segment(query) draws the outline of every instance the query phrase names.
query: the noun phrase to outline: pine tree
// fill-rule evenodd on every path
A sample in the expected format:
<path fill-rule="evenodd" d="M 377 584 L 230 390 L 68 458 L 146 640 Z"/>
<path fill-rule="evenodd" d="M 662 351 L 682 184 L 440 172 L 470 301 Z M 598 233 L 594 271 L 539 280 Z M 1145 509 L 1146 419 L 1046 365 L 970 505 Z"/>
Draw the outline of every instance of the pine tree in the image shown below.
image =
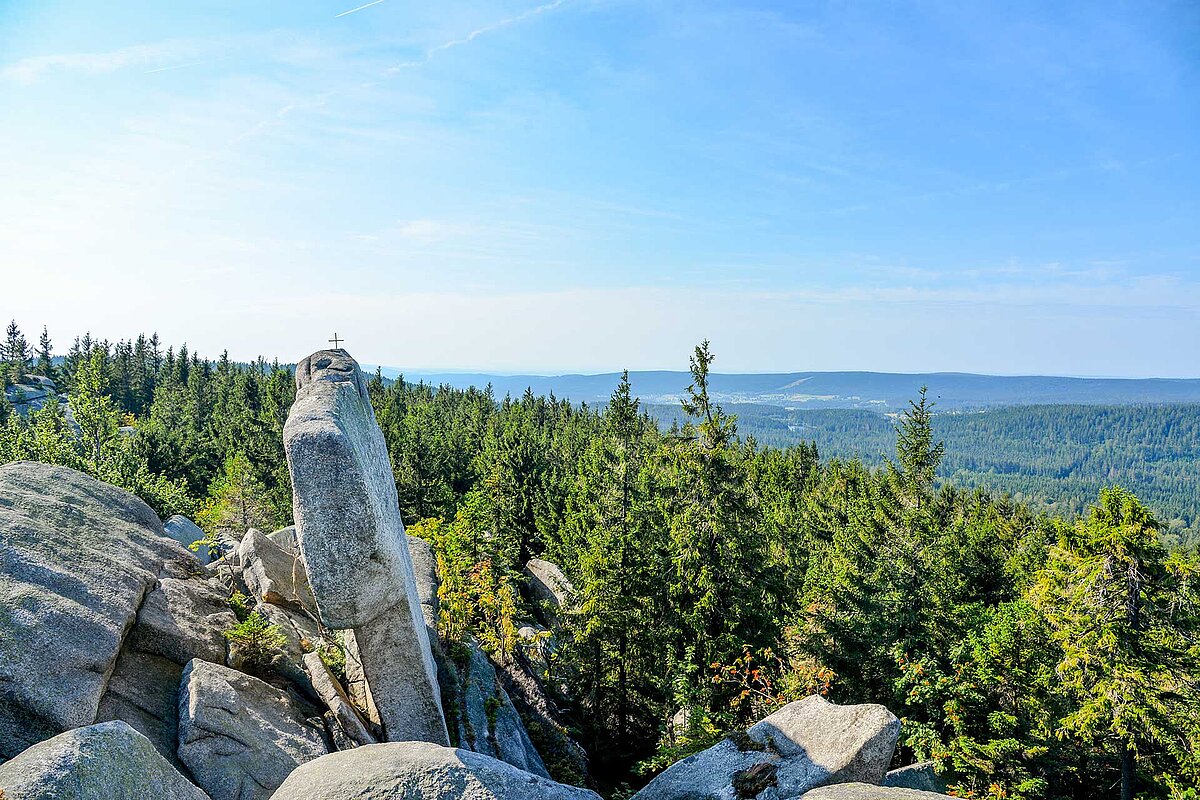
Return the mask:
<path fill-rule="evenodd" d="M 81 439 L 91 471 L 98 472 L 101 468 L 104 449 L 118 437 L 120 424 L 118 413 L 112 399 L 107 392 L 108 379 L 105 367 L 105 351 L 96 345 L 80 363 L 73 379 L 74 384 L 69 403 L 73 417 L 81 432 Z"/>
<path fill-rule="evenodd" d="M 30 358 L 30 353 L 28 343 L 14 319 L 6 328 L 6 342 L 4 348 L 4 357 L 9 366 L 7 379 L 10 383 L 17 384 L 21 383 L 24 379 Z"/>
<path fill-rule="evenodd" d="M 52 343 L 45 325 L 40 337 L 36 354 L 37 360 L 35 368 L 36 373 L 52 380 L 55 378 L 55 372 L 53 364 Z"/>
<path fill-rule="evenodd" d="M 570 530 L 565 538 L 572 546 L 577 608 L 564 619 L 569 632 L 564 658 L 570 662 L 584 709 L 590 757 L 611 770 L 625 768 L 636 759 L 645 756 L 656 740 L 656 728 L 663 711 L 664 691 L 658 680 L 664 642 L 654 634 L 665 599 L 660 577 L 666 547 L 652 502 L 648 455 L 654 444 L 650 422 L 640 411 L 625 372 L 603 415 L 601 431 L 581 458 L 568 502 L 564 526 Z"/>
<path fill-rule="evenodd" d="M 1074 694 L 1078 706 L 1060 721 L 1062 733 L 1115 751 L 1119 765 L 1122 800 L 1132 800 L 1137 789 L 1139 762 L 1151 763 L 1157 755 L 1195 764 L 1195 754 L 1179 736 L 1189 722 L 1200 718 L 1200 654 L 1192 644 L 1200 630 L 1197 614 L 1196 565 L 1167 555 L 1158 538 L 1163 525 L 1131 494 L 1119 488 L 1105 489 L 1086 517 L 1063 531 L 1060 542 L 1051 548 L 1047 565 L 1031 594 L 1036 605 L 1045 613 L 1064 652 L 1057 671 L 1066 688 Z"/>
<path fill-rule="evenodd" d="M 669 590 L 673 639 L 669 657 L 676 702 L 705 714 L 722 710 L 721 697 L 711 679 L 713 665 L 728 664 L 742 653 L 743 645 L 764 646 L 773 640 L 768 610 L 775 604 L 765 596 L 766 586 L 759 579 L 765 563 L 765 538 L 761 535 L 739 452 L 732 445 L 736 436 L 736 421 L 710 400 L 709 387 L 710 366 L 714 358 L 707 341 L 696 347 L 690 363 L 693 382 L 681 407 L 690 418 L 683 428 L 681 437 L 663 451 L 663 479 L 670 488 L 662 499 L 670 540 Z"/>

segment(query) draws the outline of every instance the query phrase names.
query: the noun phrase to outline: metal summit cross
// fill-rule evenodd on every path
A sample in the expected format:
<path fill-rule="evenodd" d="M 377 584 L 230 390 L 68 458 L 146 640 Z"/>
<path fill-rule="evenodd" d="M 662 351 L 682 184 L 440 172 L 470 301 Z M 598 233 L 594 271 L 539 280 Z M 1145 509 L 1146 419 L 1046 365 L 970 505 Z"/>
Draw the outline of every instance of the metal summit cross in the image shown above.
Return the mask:
<path fill-rule="evenodd" d="M 333 343 L 335 349 L 339 349 L 339 342 L 344 341 L 338 337 L 337 333 L 335 332 L 332 339 L 326 341 Z"/>

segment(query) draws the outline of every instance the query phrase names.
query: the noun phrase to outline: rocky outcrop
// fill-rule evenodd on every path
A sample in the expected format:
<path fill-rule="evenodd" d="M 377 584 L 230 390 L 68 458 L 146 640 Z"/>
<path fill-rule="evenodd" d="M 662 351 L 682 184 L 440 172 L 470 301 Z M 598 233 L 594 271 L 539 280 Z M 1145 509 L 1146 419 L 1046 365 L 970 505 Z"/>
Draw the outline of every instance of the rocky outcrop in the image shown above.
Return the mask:
<path fill-rule="evenodd" d="M 279 606 L 290 606 L 316 613 L 316 605 L 304 565 L 298 556 L 283 549 L 266 535 L 251 527 L 246 533 L 236 551 L 236 558 L 241 570 L 241 577 L 256 600 Z"/>
<path fill-rule="evenodd" d="M 138 613 L 136 623 L 127 636 L 97 713 L 97 721 L 123 720 L 149 739 L 163 756 L 177 767 L 178 691 L 184 665 L 194 658 L 223 663 L 226 657 L 226 644 L 223 632 L 238 622 L 215 585 L 196 579 L 164 578 L 147 596 Z"/>
<path fill-rule="evenodd" d="M 926 761 L 893 770 L 888 772 L 881 784 L 881 786 L 914 789 L 936 793 L 945 792 L 947 787 L 936 771 L 935 763 L 931 761 Z"/>
<path fill-rule="evenodd" d="M 413 565 L 414 581 L 418 601 L 432 642 L 437 640 L 437 621 L 439 606 L 438 596 L 439 582 L 436 557 L 430 543 L 412 535 L 406 537 Z"/>
<path fill-rule="evenodd" d="M 478 643 L 473 641 L 465 649 L 465 657 L 462 664 L 447 663 L 447 670 L 456 690 L 451 723 L 454 727 L 458 747 L 497 758 L 530 773 L 549 778 L 549 774 L 541 757 L 531 740 L 520 716 L 500 681 L 495 668 Z"/>
<path fill-rule="evenodd" d="M 361 668 L 386 738 L 391 741 L 418 740 L 449 744 L 435 666 L 416 589 L 412 561 L 403 526 L 386 444 L 370 403 L 365 382 L 356 362 L 343 350 L 324 350 L 303 359 L 296 368 L 297 395 L 284 429 L 284 444 L 292 480 L 297 539 L 322 623 L 334 629 L 352 629 Z"/>
<path fill-rule="evenodd" d="M 178 514 L 169 518 L 164 525 L 164 532 L 167 537 L 179 543 L 190 551 L 194 553 L 200 563 L 205 565 L 211 562 L 212 558 L 208 547 L 201 546 L 192 551 L 191 545 L 205 538 L 205 532 L 188 518 Z"/>
<path fill-rule="evenodd" d="M 539 617 L 548 625 L 553 625 L 561 609 L 570 603 L 574 588 L 558 566 L 551 562 L 535 558 L 529 560 L 524 567 L 524 573 L 528 581 L 529 592 Z"/>
<path fill-rule="evenodd" d="M 939 793 L 903 788 L 890 788 L 855 782 L 828 786 L 816 789 L 803 795 L 803 800 L 953 800 L 949 795 Z"/>
<path fill-rule="evenodd" d="M 192 555 L 165 536 L 161 522 L 151 509 L 133 495 L 67 468 L 31 462 L 17 462 L 0 466 L 0 642 L 0 758 L 8 758 L 57 733 L 94 723 L 125 637 L 137 618 L 138 609 L 161 577 L 187 577 L 201 569 Z"/>
<path fill-rule="evenodd" d="M 328 748 L 320 731 L 306 720 L 318 710 L 303 708 L 294 697 L 254 677 L 220 665 L 194 660 L 185 668 L 180 689 L 179 757 L 213 800 L 266 800 L 296 767 L 327 753 Z"/>
<path fill-rule="evenodd" d="M 750 783 L 776 787 L 778 798 L 795 798 L 819 786 L 856 781 L 877 784 L 884 778 L 899 736 L 900 721 L 881 705 L 837 706 L 816 694 L 785 706 L 750 728 L 744 736 L 727 739 L 709 749 L 673 764 L 634 796 L 639 800 L 683 800 L 695 797 L 735 798 L 739 793 L 739 784 Z"/>
<path fill-rule="evenodd" d="M 189 782 L 158 753 L 148 740 L 125 723 L 117 721 L 78 728 L 61 734 L 31 747 L 0 767 L 0 795 L 7 800 L 209 800 L 207 795 Z"/>
<path fill-rule="evenodd" d="M 589 790 L 560 784 L 532 775 L 504 762 L 477 753 L 425 743 L 410 742 L 372 745 L 330 755 L 309 763 L 296 770 L 275 794 L 273 800 L 423 800 L 581 800 L 599 800 L 599 796 Z"/>

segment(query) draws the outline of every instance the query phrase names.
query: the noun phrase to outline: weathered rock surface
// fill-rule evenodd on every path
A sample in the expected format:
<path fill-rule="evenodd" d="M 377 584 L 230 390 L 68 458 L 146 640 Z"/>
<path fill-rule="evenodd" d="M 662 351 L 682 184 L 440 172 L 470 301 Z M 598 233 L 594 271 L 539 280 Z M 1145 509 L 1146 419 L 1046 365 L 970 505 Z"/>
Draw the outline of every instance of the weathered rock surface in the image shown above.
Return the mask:
<path fill-rule="evenodd" d="M 334 628 L 355 628 L 411 598 L 414 618 L 419 615 L 410 554 L 402 525 L 387 448 L 370 404 L 365 381 L 355 361 L 343 350 L 324 350 L 299 361 L 296 370 L 297 395 L 284 429 L 284 442 L 293 484 L 297 536 L 324 623 Z"/>
<path fill-rule="evenodd" d="M 283 550 L 292 555 L 299 555 L 299 547 L 297 539 L 295 525 L 288 526 L 268 534 L 268 538 Z"/>
<path fill-rule="evenodd" d="M 404 604 L 345 634 L 348 642 L 353 640 L 361 673 L 370 697 L 366 707 L 375 711 L 386 742 L 431 741 L 448 744 L 449 738 L 441 703 L 440 689 L 435 672 L 428 672 L 422 654 L 427 654 L 432 666 L 432 655 L 423 620 L 416 626 Z"/>
<path fill-rule="evenodd" d="M 216 664 L 194 660 L 185 668 L 180 689 L 179 757 L 214 800 L 266 800 L 297 766 L 327 753 L 328 749 L 320 732 L 306 722 L 308 714 L 292 697 L 256 678 Z"/>
<path fill-rule="evenodd" d="M 803 800 L 953 800 L 948 795 L 932 792 L 903 788 L 890 788 L 855 782 L 828 786 L 815 789 L 803 795 Z"/>
<path fill-rule="evenodd" d="M 877 784 L 883 779 L 898 739 L 900 724 L 897 718 L 880 705 L 837 706 L 816 694 L 785 706 L 750 728 L 743 740 L 728 739 L 709 749 L 673 764 L 634 796 L 639 800 L 679 800 L 696 797 L 713 797 L 731 800 L 736 796 L 734 781 L 744 779 L 748 770 L 770 771 L 779 798 L 795 798 L 814 788 L 833 783 L 860 781 Z"/>
<path fill-rule="evenodd" d="M 472 642 L 469 647 L 469 657 L 464 665 L 447 665 L 457 683 L 456 731 L 459 747 L 499 759 L 530 773 L 548 778 L 549 774 L 540 755 L 533 744 L 515 707 L 501 684 L 494 667 L 477 642 Z"/>
<path fill-rule="evenodd" d="M 173 516 L 164 523 L 164 532 L 166 536 L 182 545 L 195 555 L 201 564 L 208 564 L 211 560 L 209 549 L 203 546 L 199 547 L 195 550 L 191 550 L 191 545 L 205 537 L 204 531 L 188 518 L 178 514 Z"/>
<path fill-rule="evenodd" d="M 209 800 L 206 794 L 190 783 L 156 752 L 150 742 L 123 722 L 107 722 L 65 732 L 31 747 L 0 767 L 0 794 L 7 800 Z"/>
<path fill-rule="evenodd" d="M 31 462 L 14 462 L 0 468 L 0 758 L 11 757 L 35 743 L 66 730 L 93 724 L 125 635 L 134 622 L 143 599 L 163 576 L 184 577 L 201 568 L 189 552 L 163 535 L 162 523 L 149 507 L 133 495 L 67 468 Z"/>
<path fill-rule="evenodd" d="M 889 771 L 880 785 L 881 786 L 914 789 L 937 793 L 946 791 L 946 784 L 937 774 L 934 762 L 926 761 Z"/>
<path fill-rule="evenodd" d="M 183 666 L 194 658 L 220 663 L 225 662 L 226 642 L 223 632 L 238 623 L 222 592 L 211 583 L 197 579 L 187 580 L 164 578 L 148 596 L 138 612 L 137 621 L 126 644 L 143 652 L 165 657 Z"/>
<path fill-rule="evenodd" d="M 316 611 L 317 606 L 312 593 L 304 564 L 298 556 L 284 550 L 266 535 L 251 527 L 246 533 L 237 549 L 237 560 L 241 569 L 241 577 L 257 600 L 280 606 L 291 606 Z"/>
<path fill-rule="evenodd" d="M 409 742 L 372 745 L 330 755 L 302 766 L 287 779 L 274 796 L 274 800 L 461 800 L 599 800 L 599 796 L 589 790 L 564 785 L 524 772 L 509 764 L 477 753 L 425 743 Z"/>
<path fill-rule="evenodd" d="M 97 721 L 123 720 L 149 739 L 164 757 L 177 767 L 178 693 L 183 668 L 193 657 L 223 664 L 226 657 L 226 643 L 223 632 L 238 623 L 220 590 L 213 584 L 197 579 L 163 578 L 155 589 L 148 594 L 138 613 L 136 623 L 127 636 L 97 713 Z"/>
<path fill-rule="evenodd" d="M 297 539 L 322 622 L 331 628 L 354 629 L 363 672 L 388 740 L 421 740 L 448 744 L 435 666 L 416 589 L 411 557 L 402 522 L 388 452 L 369 400 L 366 383 L 356 362 L 343 350 L 324 350 L 303 359 L 296 368 L 297 393 L 284 430 L 284 444 L 292 480 Z"/>
<path fill-rule="evenodd" d="M 433 641 L 437 638 L 436 629 L 439 606 L 438 595 L 439 582 L 436 557 L 429 542 L 411 535 L 406 537 L 413 565 L 416 593 L 427 628 Z"/>
<path fill-rule="evenodd" d="M 358 746 L 377 743 L 353 706 L 341 685 L 331 673 L 317 652 L 311 652 L 304 655 L 303 660 L 305 668 L 316 691 L 331 713 L 337 725 L 351 743 Z"/>
<path fill-rule="evenodd" d="M 528 581 L 529 589 L 540 615 L 547 624 L 552 624 L 559 610 L 570 603 L 574 588 L 558 566 L 551 562 L 535 558 L 529 560 L 523 569 Z"/>

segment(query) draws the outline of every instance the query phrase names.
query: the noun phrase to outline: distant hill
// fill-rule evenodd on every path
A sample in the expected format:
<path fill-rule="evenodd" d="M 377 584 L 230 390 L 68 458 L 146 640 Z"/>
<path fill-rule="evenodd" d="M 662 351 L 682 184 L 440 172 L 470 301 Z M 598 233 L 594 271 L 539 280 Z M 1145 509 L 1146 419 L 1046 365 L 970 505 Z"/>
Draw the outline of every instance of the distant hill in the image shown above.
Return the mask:
<path fill-rule="evenodd" d="M 721 403 L 751 403 L 803 409 L 858 408 L 885 412 L 901 410 L 924 384 L 941 411 L 948 411 L 1024 405 L 1065 404 L 1103 405 L 1156 404 L 1200 402 L 1200 379 L 1144 379 L 1076 378 L 1044 376 L 994 376 L 959 373 L 904 374 L 865 372 L 803 372 L 764 374 L 713 374 L 709 391 Z M 551 376 L 421 372 L 404 372 L 404 379 L 459 388 L 492 386 L 497 397 L 520 394 L 530 387 L 535 394 L 551 394 L 577 402 L 606 401 L 619 380 L 619 373 Z M 635 394 L 647 403 L 672 404 L 682 396 L 690 382 L 689 373 L 675 371 L 642 371 L 629 373 Z M 383 367 L 384 376 L 396 377 L 401 371 Z"/>

